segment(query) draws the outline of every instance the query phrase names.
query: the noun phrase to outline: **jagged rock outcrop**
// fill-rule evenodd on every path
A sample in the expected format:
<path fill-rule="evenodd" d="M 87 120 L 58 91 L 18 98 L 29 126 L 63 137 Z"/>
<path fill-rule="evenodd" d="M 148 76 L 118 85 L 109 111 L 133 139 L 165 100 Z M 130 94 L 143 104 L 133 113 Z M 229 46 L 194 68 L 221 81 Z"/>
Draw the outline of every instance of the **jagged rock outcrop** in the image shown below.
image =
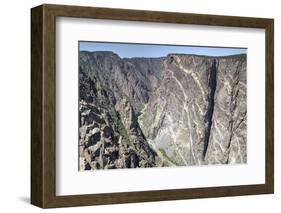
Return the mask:
<path fill-rule="evenodd" d="M 122 59 L 116 54 L 112 52 L 103 52 L 103 51 L 91 53 L 83 51 L 80 54 L 80 60 L 79 65 L 81 74 L 85 74 L 98 79 L 102 84 L 104 89 L 108 91 L 109 99 L 112 104 L 116 104 L 116 101 L 122 96 L 126 96 L 137 114 L 143 107 L 143 104 L 147 102 L 153 90 L 158 87 L 160 80 L 161 69 L 163 58 L 128 58 Z"/>
<path fill-rule="evenodd" d="M 158 58 L 122 58 L 111 52 L 80 52 L 79 67 L 79 88 L 80 94 L 79 103 L 80 111 L 80 170 L 122 168 L 173 166 L 212 164 L 245 163 L 247 161 L 246 140 L 246 55 L 239 55 L 224 57 L 213 57 L 178 54 L 171 54 L 166 57 Z"/>
<path fill-rule="evenodd" d="M 80 154 L 79 152 L 80 166 L 80 170 L 110 169 L 117 168 L 155 167 L 162 164 L 161 159 L 158 158 L 156 153 L 151 148 L 147 142 L 138 124 L 135 112 L 126 95 L 118 90 L 118 96 L 114 94 L 107 83 L 98 80 L 99 75 L 94 75 L 92 71 L 87 70 L 87 65 L 80 61 L 79 90 L 79 120 L 80 118 L 79 138 Z"/>

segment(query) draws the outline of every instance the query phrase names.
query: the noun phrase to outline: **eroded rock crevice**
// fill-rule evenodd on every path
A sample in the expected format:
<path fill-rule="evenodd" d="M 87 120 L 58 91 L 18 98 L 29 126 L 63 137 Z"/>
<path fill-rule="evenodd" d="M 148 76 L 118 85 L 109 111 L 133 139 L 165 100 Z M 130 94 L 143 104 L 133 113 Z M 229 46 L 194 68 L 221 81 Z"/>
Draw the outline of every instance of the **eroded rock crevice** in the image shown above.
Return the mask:
<path fill-rule="evenodd" d="M 207 127 L 205 135 L 205 140 L 204 144 L 203 157 L 205 158 L 208 146 L 210 139 L 211 128 L 213 123 L 213 116 L 215 101 L 215 96 L 217 84 L 217 61 L 218 60 L 214 59 L 213 63 L 210 69 L 209 80 L 208 84 L 209 90 L 208 104 L 208 108 L 206 118 Z"/>

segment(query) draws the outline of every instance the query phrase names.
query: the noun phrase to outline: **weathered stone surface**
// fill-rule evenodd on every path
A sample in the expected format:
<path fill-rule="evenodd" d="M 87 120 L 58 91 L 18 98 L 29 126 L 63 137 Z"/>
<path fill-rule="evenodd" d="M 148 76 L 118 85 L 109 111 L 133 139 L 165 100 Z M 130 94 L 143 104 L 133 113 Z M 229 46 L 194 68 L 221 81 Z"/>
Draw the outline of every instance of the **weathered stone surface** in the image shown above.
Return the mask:
<path fill-rule="evenodd" d="M 161 84 L 151 98 L 141 118 L 141 127 L 146 137 L 154 142 L 155 146 L 161 150 L 167 158 L 177 165 L 193 165 L 202 164 L 204 160 L 204 146 L 208 132 L 210 108 L 212 107 L 210 99 L 212 94 L 212 81 L 215 73 L 214 66 L 216 67 L 214 58 L 206 58 L 202 61 L 202 57 L 179 55 L 170 55 L 164 62 L 163 70 L 162 74 L 163 78 Z"/>
<path fill-rule="evenodd" d="M 80 170 L 110 169 L 119 168 L 156 167 L 186 165 L 217 164 L 247 163 L 246 125 L 246 55 L 239 55 L 224 57 L 215 57 L 175 54 L 171 54 L 166 57 L 158 58 L 128 58 L 122 59 L 117 55 L 111 52 L 81 52 L 79 64 L 79 102 L 80 138 L 79 142 L 80 148 Z"/>
<path fill-rule="evenodd" d="M 115 104 L 121 95 L 126 96 L 132 105 L 134 110 L 138 112 L 148 100 L 152 92 L 158 85 L 160 80 L 161 68 L 163 58 L 131 58 L 121 59 L 119 56 L 112 52 L 96 52 L 92 53 L 83 51 L 80 54 L 80 79 L 82 78 L 86 80 L 80 81 L 80 94 L 82 93 L 83 98 L 86 102 L 90 102 L 94 99 L 90 98 L 95 91 L 94 86 L 90 79 L 94 77 L 101 82 L 97 84 L 99 93 L 99 87 L 103 87 L 107 92 L 106 96 L 107 96 L 111 103 Z M 83 93 L 87 87 L 92 89 L 87 93 Z"/>
<path fill-rule="evenodd" d="M 149 146 L 138 124 L 137 117 L 135 113 L 134 108 L 126 94 L 128 93 L 127 89 L 134 94 L 133 90 L 137 90 L 136 86 L 128 85 L 123 90 L 119 90 L 119 86 L 123 84 L 118 81 L 113 81 L 114 76 L 124 81 L 125 77 L 131 79 L 121 68 L 116 67 L 113 63 L 120 64 L 117 66 L 127 66 L 129 59 L 124 62 L 116 55 L 109 53 L 99 53 L 80 57 L 80 95 L 79 109 L 80 125 L 80 138 L 79 142 L 80 146 L 80 170 L 110 169 L 115 168 L 134 168 L 142 166 L 151 167 L 158 166 L 155 164 L 157 155 Z M 144 97 L 134 96 L 138 101 L 132 103 L 142 102 Z M 105 63 L 111 63 L 113 71 L 108 70 Z M 142 94 L 145 94 L 152 89 L 144 87 Z M 99 59 L 99 62 L 92 63 L 94 59 Z M 135 108 L 140 107 L 140 105 L 134 104 Z M 131 84 L 130 79 L 126 84 Z M 103 69 L 104 75 L 100 74 Z M 139 165 L 140 160 L 143 162 Z M 114 75 L 121 75 L 117 77 Z M 90 61 L 86 61 L 90 58 Z"/>
<path fill-rule="evenodd" d="M 220 60 L 219 61 L 217 72 L 218 78 L 215 99 L 210 138 L 206 155 L 206 160 L 209 164 L 218 163 L 246 163 L 247 161 L 246 143 L 247 139 L 246 128 L 247 127 L 246 120 L 247 111 L 246 98 L 246 62 L 245 58 L 237 57 L 232 58 L 228 57 Z"/>
<path fill-rule="evenodd" d="M 177 55 L 171 55 L 164 62 L 164 68 L 162 73 L 163 79 L 160 86 L 151 97 L 140 118 L 141 129 L 147 138 L 173 163 L 177 165 L 189 165 L 212 164 L 218 163 L 222 164 L 229 163 L 241 163 L 246 162 L 246 59 L 245 55 L 221 58 L 195 56 Z"/>

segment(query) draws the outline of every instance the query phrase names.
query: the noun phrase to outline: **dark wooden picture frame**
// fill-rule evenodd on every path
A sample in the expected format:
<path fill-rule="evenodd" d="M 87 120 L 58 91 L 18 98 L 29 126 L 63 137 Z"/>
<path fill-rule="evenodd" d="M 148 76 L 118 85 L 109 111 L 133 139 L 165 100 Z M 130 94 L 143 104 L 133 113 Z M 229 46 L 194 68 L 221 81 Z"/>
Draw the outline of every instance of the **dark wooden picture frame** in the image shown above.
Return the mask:
<path fill-rule="evenodd" d="M 227 196 L 248 195 L 274 193 L 274 19 L 239 17 L 176 13 L 118 9 L 101 8 L 55 5 L 42 5 L 31 9 L 31 126 L 31 204 L 44 208 L 75 206 L 106 204 L 140 202 L 170 200 Z M 266 145 L 265 154 L 266 158 L 265 169 L 265 184 L 215 187 L 150 191 L 130 192 L 80 195 L 56 196 L 56 78 L 56 17 L 88 18 L 118 20 L 186 24 L 239 27 L 256 28 L 265 29 L 265 35 L 266 52 L 265 56 L 266 66 L 265 70 L 266 82 L 266 117 L 265 121 L 266 131 L 265 143 Z"/>

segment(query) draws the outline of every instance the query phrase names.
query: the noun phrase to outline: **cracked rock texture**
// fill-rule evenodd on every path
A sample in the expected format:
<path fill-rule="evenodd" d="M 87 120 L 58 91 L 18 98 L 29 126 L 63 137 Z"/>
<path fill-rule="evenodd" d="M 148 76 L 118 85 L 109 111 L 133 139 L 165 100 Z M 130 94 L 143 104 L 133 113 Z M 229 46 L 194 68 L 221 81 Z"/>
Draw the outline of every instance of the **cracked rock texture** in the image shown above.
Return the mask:
<path fill-rule="evenodd" d="M 79 143 L 80 151 L 79 155 L 80 163 L 79 167 L 80 171 L 87 170 L 124 168 L 178 166 L 195 165 L 247 163 L 246 127 L 246 55 L 238 55 L 222 57 L 214 57 L 178 54 L 173 54 L 160 58 L 121 58 L 113 52 L 91 52 L 81 51 L 79 61 Z"/>

